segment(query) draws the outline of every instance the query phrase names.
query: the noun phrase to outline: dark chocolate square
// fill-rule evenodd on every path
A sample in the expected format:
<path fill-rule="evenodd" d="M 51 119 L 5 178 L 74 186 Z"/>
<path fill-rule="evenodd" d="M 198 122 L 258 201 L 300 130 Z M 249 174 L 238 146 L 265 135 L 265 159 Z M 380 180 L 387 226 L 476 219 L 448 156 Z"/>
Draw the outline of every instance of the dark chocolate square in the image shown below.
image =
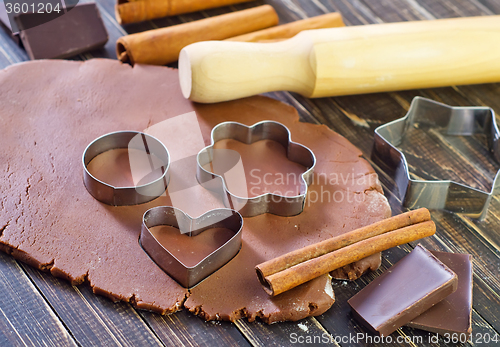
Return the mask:
<path fill-rule="evenodd" d="M 42 24 L 35 26 L 32 24 L 44 19 L 38 13 L 29 13 L 21 14 L 15 17 L 16 22 L 21 30 L 20 33 L 21 39 L 30 58 L 37 59 L 67 58 L 84 52 L 102 47 L 108 41 L 108 35 L 95 3 L 89 3 L 76 6 L 72 8 L 65 14 Z M 24 31 L 23 28 L 29 28 Z"/>

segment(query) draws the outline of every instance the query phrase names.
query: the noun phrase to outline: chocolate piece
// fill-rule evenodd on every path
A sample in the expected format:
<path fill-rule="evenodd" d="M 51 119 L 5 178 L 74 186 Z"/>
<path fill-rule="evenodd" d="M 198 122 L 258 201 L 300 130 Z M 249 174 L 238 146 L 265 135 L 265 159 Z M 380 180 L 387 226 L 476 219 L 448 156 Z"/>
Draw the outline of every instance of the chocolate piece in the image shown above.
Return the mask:
<path fill-rule="evenodd" d="M 430 252 L 457 274 L 458 280 L 458 286 L 456 291 L 417 317 L 411 320 L 406 326 L 412 327 L 440 334 L 450 333 L 451 334 L 467 334 L 467 338 L 471 332 L 472 298 L 473 279 L 472 256 L 468 254 L 462 254 L 434 251 Z"/>
<path fill-rule="evenodd" d="M 25 13 L 15 16 L 16 22 L 20 29 L 20 37 L 31 60 L 38 59 L 43 59 L 66 58 L 88 51 L 102 47 L 108 40 L 108 35 L 95 3 L 89 3 L 75 6 L 66 13 L 49 20 L 46 16 L 53 16 L 53 13 Z"/>
<path fill-rule="evenodd" d="M 251 320 L 259 317 L 268 322 L 300 319 L 325 312 L 334 302 L 330 276 L 326 275 L 272 299 L 262 289 L 254 270 L 255 265 L 289 251 L 357 228 L 390 216 L 390 210 L 374 171 L 358 150 L 344 138 L 324 126 L 299 122 L 296 109 L 273 99 L 260 96 L 224 103 L 209 105 L 194 104 L 183 98 L 178 82 L 178 71 L 164 67 L 139 65 L 133 67 L 106 59 L 93 59 L 85 62 L 47 60 L 24 63 L 9 67 L 0 73 L 0 119 L 5 130 L 0 140 L 0 248 L 19 259 L 76 283 L 88 280 L 94 292 L 162 313 L 170 313 L 185 307 L 206 319 L 234 320 L 244 316 Z M 196 153 L 209 143 L 211 128 L 222 121 L 237 121 L 251 125 L 265 119 L 278 121 L 290 129 L 293 140 L 310 148 L 319 160 L 303 214 L 288 218 L 268 214 L 245 219 L 242 234 L 242 249 L 233 259 L 190 291 L 183 288 L 161 270 L 142 249 L 138 241 L 143 213 L 150 208 L 173 204 L 192 216 L 199 216 L 210 209 L 223 207 L 220 200 L 196 181 Z M 99 203 L 87 191 L 82 182 L 82 153 L 90 142 L 101 135 L 118 130 L 142 130 L 166 120 L 171 122 L 194 109 L 198 115 L 194 124 L 178 123 L 158 133 L 164 135 L 172 161 L 168 195 L 142 205 L 114 207 Z M 262 147 L 258 164 L 271 167 L 283 153 L 272 148 Z M 375 256 L 372 262 L 364 262 L 355 266 L 361 274 L 381 259 Z M 284 174 L 294 170 L 281 159 L 276 170 Z M 255 165 L 243 152 L 244 165 Z M 202 139 L 194 137 L 197 124 Z M 120 151 L 108 151 L 110 155 L 121 156 Z M 102 170 L 110 170 L 111 158 Z M 94 159 L 104 159 L 103 154 Z"/>
<path fill-rule="evenodd" d="M 419 244 L 414 250 L 352 297 L 348 302 L 352 309 L 353 316 L 374 333 L 387 336 L 420 314 L 445 298 L 456 290 L 458 281 L 456 274 L 447 267 L 423 247 Z"/>

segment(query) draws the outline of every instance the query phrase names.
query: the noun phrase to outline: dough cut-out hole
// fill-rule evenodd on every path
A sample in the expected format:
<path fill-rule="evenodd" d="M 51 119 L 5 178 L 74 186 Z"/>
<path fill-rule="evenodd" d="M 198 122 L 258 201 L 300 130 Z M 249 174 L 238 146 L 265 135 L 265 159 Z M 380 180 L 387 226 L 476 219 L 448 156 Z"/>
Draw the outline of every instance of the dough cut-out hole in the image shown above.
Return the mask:
<path fill-rule="evenodd" d="M 246 192 L 236 191 L 234 189 L 245 189 L 245 187 L 229 187 L 230 192 L 236 195 L 247 195 L 249 198 L 254 197 L 267 193 L 273 193 L 277 195 L 287 196 L 296 196 L 305 192 L 308 188 L 304 183 L 301 175 L 308 169 L 304 166 L 288 159 L 285 148 L 278 142 L 271 140 L 264 140 L 258 141 L 249 145 L 232 139 L 225 139 L 219 141 L 214 144 L 214 149 L 229 149 L 239 153 L 242 161 L 246 180 Z M 223 175 L 225 172 L 217 172 L 217 167 L 206 167 L 204 168 L 219 175 Z"/>
<path fill-rule="evenodd" d="M 167 250 L 187 267 L 194 267 L 202 260 L 226 243 L 230 238 L 234 236 L 234 231 L 227 228 L 210 228 L 195 236 L 191 236 L 187 233 L 182 234 L 178 228 L 166 225 L 160 225 L 149 228 L 151 233 L 163 247 Z"/>

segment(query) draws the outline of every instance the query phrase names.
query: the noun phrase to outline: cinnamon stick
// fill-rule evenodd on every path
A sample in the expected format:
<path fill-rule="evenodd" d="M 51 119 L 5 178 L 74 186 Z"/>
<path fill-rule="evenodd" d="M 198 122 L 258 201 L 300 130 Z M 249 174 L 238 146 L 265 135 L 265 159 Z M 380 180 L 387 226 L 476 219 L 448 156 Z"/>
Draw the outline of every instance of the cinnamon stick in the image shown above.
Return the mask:
<path fill-rule="evenodd" d="M 144 0 L 140 1 L 136 1 L 121 3 L 115 6 L 115 14 L 118 24 L 125 24 L 134 23 L 167 16 L 172 16 L 187 13 L 195 12 L 207 9 L 231 5 L 250 1 L 252 0 Z"/>
<path fill-rule="evenodd" d="M 264 277 L 286 269 L 300 263 L 320 256 L 363 240 L 391 231 L 426 221 L 432 219 L 427 208 L 421 208 L 416 210 L 410 211 L 372 224 L 326 240 L 288 253 L 281 256 L 258 265 L 258 269 Z"/>
<path fill-rule="evenodd" d="M 304 30 L 339 27 L 346 26 L 344 25 L 341 14 L 335 12 L 304 19 L 273 27 L 246 34 L 233 37 L 226 39 L 226 41 L 257 42 L 261 42 L 272 41 L 278 39 L 286 39 L 294 36 Z"/>
<path fill-rule="evenodd" d="M 123 62 L 150 64 L 163 65 L 177 61 L 182 48 L 194 42 L 210 40 L 220 40 L 270 27 L 278 24 L 279 19 L 273 7 L 269 5 L 261 6 L 208 18 L 178 25 L 143 32 L 120 37 L 117 41 L 117 58 Z"/>
<path fill-rule="evenodd" d="M 277 295 L 317 277 L 381 251 L 435 234 L 435 225 L 430 219 L 430 215 L 427 209 L 419 209 L 378 222 L 366 227 L 355 230 L 345 234 L 289 253 L 256 266 L 258 277 L 266 292 L 271 295 Z"/>

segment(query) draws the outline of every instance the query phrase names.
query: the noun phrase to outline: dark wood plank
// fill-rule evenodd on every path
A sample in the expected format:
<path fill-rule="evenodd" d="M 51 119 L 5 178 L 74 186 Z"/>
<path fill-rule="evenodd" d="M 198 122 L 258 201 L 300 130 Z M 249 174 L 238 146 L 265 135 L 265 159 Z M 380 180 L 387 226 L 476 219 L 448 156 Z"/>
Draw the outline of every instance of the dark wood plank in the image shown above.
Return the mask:
<path fill-rule="evenodd" d="M 3 68 L 10 65 L 14 63 L 14 61 L 12 61 L 10 57 L 4 49 L 0 45 L 0 68 Z M 0 29 L 1 31 L 1 27 Z"/>
<path fill-rule="evenodd" d="M 500 14 L 500 3 L 496 0 L 474 0 L 475 3 L 483 7 L 484 12 L 491 12 L 491 14 Z"/>
<path fill-rule="evenodd" d="M 4 29 L 0 27 L 0 41 L 1 53 L 5 56 L 10 64 L 17 63 L 23 61 L 29 60 L 29 59 L 24 49 L 23 49 L 13 41 L 11 37 L 6 33 Z M 3 68 L 8 65 L 6 65 L 0 67 Z"/>
<path fill-rule="evenodd" d="M 148 323 L 152 329 L 163 342 L 167 346 L 251 346 L 233 323 L 214 321 L 207 322 L 185 310 L 173 314 L 164 316 L 144 311 L 139 311 L 139 313 Z"/>
<path fill-rule="evenodd" d="M 314 0 L 315 3 L 331 12 L 338 12 L 342 14 L 344 21 L 347 25 L 362 25 L 372 23 L 380 23 L 383 21 L 378 18 L 370 11 L 368 7 L 359 1 L 341 0 Z"/>
<path fill-rule="evenodd" d="M 265 2 L 269 4 L 275 9 L 278 14 L 280 18 L 281 23 L 294 21 L 302 19 L 321 14 L 323 13 L 322 11 L 313 5 L 311 1 L 307 1 L 293 0 L 283 1 L 272 0 Z"/>
<path fill-rule="evenodd" d="M 439 1 L 439 2 L 427 0 L 419 0 L 418 3 L 419 12 L 423 14 L 425 12 L 432 15 L 435 18 L 451 18 L 456 17 L 475 16 L 484 15 L 484 8 L 477 6 L 477 2 L 473 1 L 465 1 L 461 0 L 455 1 Z M 409 1 L 410 6 L 413 4 Z"/>
<path fill-rule="evenodd" d="M 405 0 L 396 0 L 392 1 L 388 0 L 383 0 L 379 1 L 361 1 L 369 8 L 372 13 L 385 23 L 394 22 L 398 22 L 412 20 L 418 20 L 423 18 L 415 9 L 411 7 L 406 5 Z"/>
<path fill-rule="evenodd" d="M 0 346 L 78 346 L 64 325 L 16 262 L 7 254 L 0 252 L 0 291 L 3 295 L 0 295 Z"/>
<path fill-rule="evenodd" d="M 69 330 L 78 344 L 82 346 L 164 346 L 145 322 L 130 305 L 122 302 L 114 303 L 107 299 L 94 294 L 88 284 L 83 284 L 78 287 L 72 286 L 67 282 L 56 278 L 51 275 L 22 264 L 23 268 Z"/>
<path fill-rule="evenodd" d="M 249 341 L 255 346 L 270 346 L 305 345 L 318 345 L 326 343 L 333 346 L 339 346 L 327 330 L 313 317 L 296 322 L 285 322 L 269 325 L 258 321 L 250 323 L 245 320 L 240 320 L 235 323 Z"/>

